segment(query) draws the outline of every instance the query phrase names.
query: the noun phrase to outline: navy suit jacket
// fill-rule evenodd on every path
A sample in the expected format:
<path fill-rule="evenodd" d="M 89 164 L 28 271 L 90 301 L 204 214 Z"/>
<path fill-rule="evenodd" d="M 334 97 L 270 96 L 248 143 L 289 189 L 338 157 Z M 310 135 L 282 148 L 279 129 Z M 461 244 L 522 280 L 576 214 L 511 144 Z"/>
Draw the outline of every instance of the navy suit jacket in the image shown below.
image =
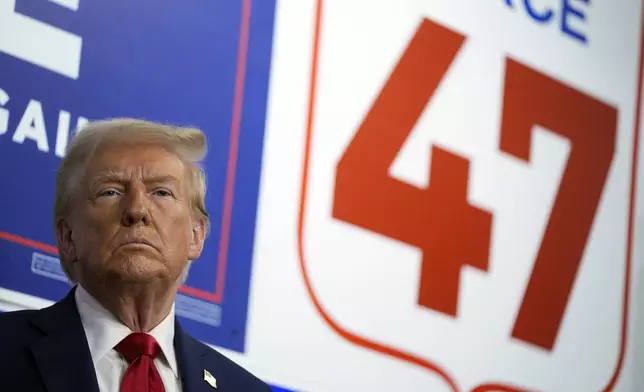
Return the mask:
<path fill-rule="evenodd" d="M 65 298 L 49 307 L 38 310 L 24 310 L 0 314 L 0 392 L 99 392 L 95 371 L 85 334 L 77 308 L 74 296 L 74 288 Z M 183 392 L 271 392 L 269 386 L 221 354 L 186 334 L 175 319 L 175 331 L 174 344 L 183 388 Z M 204 379 L 204 370 L 208 371 L 217 379 L 217 389 L 213 389 Z"/>

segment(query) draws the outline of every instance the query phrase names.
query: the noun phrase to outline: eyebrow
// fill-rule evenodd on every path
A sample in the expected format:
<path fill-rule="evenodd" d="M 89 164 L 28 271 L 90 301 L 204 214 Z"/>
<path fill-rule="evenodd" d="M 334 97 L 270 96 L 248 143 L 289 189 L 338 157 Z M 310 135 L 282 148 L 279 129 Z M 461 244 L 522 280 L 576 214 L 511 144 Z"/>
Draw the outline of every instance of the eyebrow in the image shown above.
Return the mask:
<path fill-rule="evenodd" d="M 99 185 L 106 183 L 112 182 L 117 183 L 124 183 L 128 181 L 127 177 L 122 173 L 111 171 L 104 171 L 91 178 L 90 185 L 90 189 L 93 189 Z M 152 175 L 148 177 L 144 177 L 143 182 L 147 184 L 172 183 L 179 183 L 179 179 L 171 175 Z"/>

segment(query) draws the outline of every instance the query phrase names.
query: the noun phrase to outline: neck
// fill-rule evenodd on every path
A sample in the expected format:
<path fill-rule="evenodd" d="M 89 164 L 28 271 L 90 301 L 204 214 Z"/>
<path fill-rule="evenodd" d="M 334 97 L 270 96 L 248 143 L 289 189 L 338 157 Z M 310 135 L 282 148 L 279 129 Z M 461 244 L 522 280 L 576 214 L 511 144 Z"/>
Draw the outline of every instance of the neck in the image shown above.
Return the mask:
<path fill-rule="evenodd" d="M 151 286 L 159 286 L 155 284 L 143 284 L 121 285 L 118 289 L 112 288 L 106 288 L 100 289 L 84 283 L 83 288 L 133 332 L 142 332 L 147 333 L 164 320 L 169 314 L 176 295 L 176 290 L 169 289 L 168 287 L 149 287 Z"/>

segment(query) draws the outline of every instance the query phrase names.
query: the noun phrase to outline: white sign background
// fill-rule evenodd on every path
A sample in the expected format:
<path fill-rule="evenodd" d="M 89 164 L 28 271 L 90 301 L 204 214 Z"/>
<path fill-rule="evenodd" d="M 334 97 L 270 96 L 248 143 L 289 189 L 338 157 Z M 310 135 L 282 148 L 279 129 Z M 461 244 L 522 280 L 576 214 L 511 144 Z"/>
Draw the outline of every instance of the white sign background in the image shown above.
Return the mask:
<path fill-rule="evenodd" d="M 313 286 L 327 313 L 354 334 L 429 360 L 467 391 L 490 381 L 538 390 L 597 391 L 609 383 L 619 358 L 626 259 L 625 241 L 628 224 L 629 190 L 639 47 L 637 40 L 615 46 L 620 37 L 637 36 L 640 8 L 636 3 L 611 13 L 608 4 L 595 3 L 589 14 L 588 34 L 592 43 L 585 47 L 562 36 L 557 30 L 534 25 L 498 2 L 496 8 L 485 2 L 463 2 L 460 7 L 451 2 L 352 2 L 328 1 L 324 3 L 310 169 L 309 192 L 304 239 L 304 254 Z M 485 273 L 465 267 L 461 276 L 458 317 L 454 319 L 417 307 L 420 255 L 419 250 L 331 218 L 336 164 L 422 17 L 428 17 L 469 37 L 390 171 L 395 176 L 422 187 L 428 186 L 428 148 L 433 142 L 471 160 L 469 201 L 494 213 L 490 269 Z M 549 353 L 509 338 L 568 156 L 569 143 L 547 131 L 535 132 L 530 165 L 498 152 L 504 66 L 507 54 L 619 108 L 616 153 L 555 348 Z M 436 379 L 422 390 L 440 390 L 444 380 Z"/>
<path fill-rule="evenodd" d="M 329 315 L 349 333 L 370 338 L 440 362 L 454 376 L 461 391 L 485 382 L 497 382 L 541 390 L 600 390 L 610 382 L 619 356 L 626 261 L 626 243 L 639 49 L 640 5 L 634 1 L 617 9 L 608 4 L 594 4 L 588 10 L 588 47 L 563 36 L 557 29 L 536 25 L 524 15 L 509 10 L 502 4 L 471 2 L 327 2 L 323 4 L 314 123 L 312 129 L 308 191 L 302 246 L 313 289 Z M 486 272 L 465 269 L 461 282 L 459 319 L 455 320 L 418 309 L 416 302 L 420 251 L 330 218 L 335 165 L 419 23 L 426 16 L 469 37 L 448 74 L 390 171 L 394 177 L 425 187 L 431 142 L 472 159 L 469 200 L 495 213 L 490 269 Z M 536 254 L 569 150 L 567 141 L 545 130 L 535 131 L 531 161 L 528 165 L 497 151 L 504 61 L 507 54 L 619 109 L 617 149 L 555 349 L 551 354 L 508 338 Z M 292 3 L 283 4 L 278 22 L 272 85 L 269 147 L 281 152 L 267 150 L 260 225 L 267 225 L 257 249 L 257 288 L 285 293 L 290 273 L 298 272 L 291 255 L 277 249 L 284 245 L 295 251 L 297 244 L 281 234 L 297 234 L 291 226 L 298 208 L 292 181 L 302 177 L 292 167 L 304 157 L 289 152 L 301 138 L 307 118 L 293 109 L 306 110 L 307 94 L 297 91 L 296 84 L 308 84 L 309 75 L 302 64 L 313 48 L 301 35 L 304 22 Z M 302 331 L 290 337 L 305 345 L 299 352 L 316 358 L 306 364 L 320 374 L 311 390 L 450 390 L 443 381 L 430 372 L 384 356 L 379 362 L 371 354 L 338 335 L 339 347 L 317 334 L 317 344 L 306 343 L 308 334 Z M 629 362 L 625 361 L 616 390 L 627 390 Z M 265 281 L 267 275 L 282 276 L 282 289 Z M 299 379 L 310 372 L 297 365 L 292 376 Z M 294 304 L 296 293 L 308 295 L 298 284 L 288 297 Z M 315 15 L 308 4 L 297 8 Z M 317 331 L 304 320 L 295 323 Z M 300 317 L 308 321 L 309 311 Z"/>

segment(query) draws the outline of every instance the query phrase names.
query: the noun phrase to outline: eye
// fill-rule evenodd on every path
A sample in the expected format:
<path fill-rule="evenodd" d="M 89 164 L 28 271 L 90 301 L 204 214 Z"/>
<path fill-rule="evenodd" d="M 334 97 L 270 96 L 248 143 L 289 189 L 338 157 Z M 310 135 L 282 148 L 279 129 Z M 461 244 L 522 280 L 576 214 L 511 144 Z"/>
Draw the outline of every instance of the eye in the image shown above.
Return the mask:
<path fill-rule="evenodd" d="M 109 188 L 111 189 L 106 189 L 98 193 L 97 197 L 111 197 L 116 196 L 121 194 L 121 192 L 115 189 Z"/>
<path fill-rule="evenodd" d="M 169 190 L 165 189 L 157 189 L 153 191 L 153 194 L 163 197 L 172 197 L 173 195 Z"/>

